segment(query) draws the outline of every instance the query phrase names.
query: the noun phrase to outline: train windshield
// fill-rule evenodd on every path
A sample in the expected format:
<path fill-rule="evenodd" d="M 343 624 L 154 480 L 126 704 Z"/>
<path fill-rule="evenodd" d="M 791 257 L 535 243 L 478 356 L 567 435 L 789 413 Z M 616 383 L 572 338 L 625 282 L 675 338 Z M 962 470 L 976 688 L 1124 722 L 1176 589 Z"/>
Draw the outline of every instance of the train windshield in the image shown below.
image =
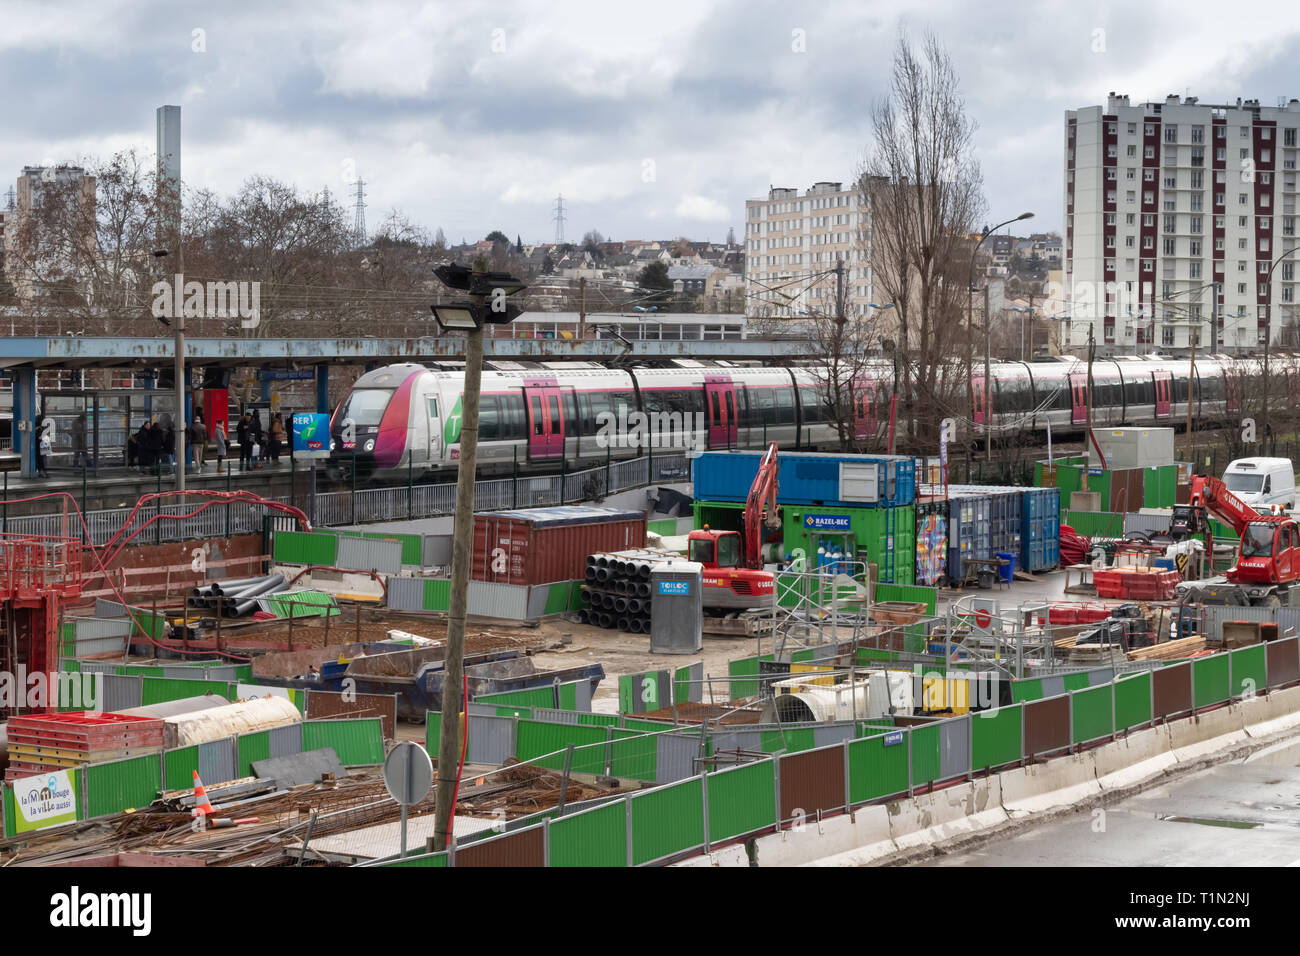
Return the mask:
<path fill-rule="evenodd" d="M 335 418 L 340 422 L 350 419 L 358 426 L 376 426 L 380 424 L 383 414 L 393 393 L 393 389 L 355 389 L 349 395 Z"/>
<path fill-rule="evenodd" d="M 1224 481 L 1229 490 L 1238 493 L 1255 494 L 1261 491 L 1263 476 L 1259 474 L 1235 473 L 1229 472 L 1224 477 Z"/>
<path fill-rule="evenodd" d="M 1241 546 L 1241 556 L 1246 557 L 1263 557 L 1272 556 L 1275 525 L 1264 523 L 1251 523 L 1247 527 Z"/>

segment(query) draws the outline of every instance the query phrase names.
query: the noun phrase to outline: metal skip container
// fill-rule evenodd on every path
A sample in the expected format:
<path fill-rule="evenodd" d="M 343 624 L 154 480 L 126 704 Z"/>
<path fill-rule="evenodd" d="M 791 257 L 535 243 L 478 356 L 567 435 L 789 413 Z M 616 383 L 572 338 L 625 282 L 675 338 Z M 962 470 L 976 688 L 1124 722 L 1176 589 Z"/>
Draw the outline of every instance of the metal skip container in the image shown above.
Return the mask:
<path fill-rule="evenodd" d="M 703 567 L 699 562 L 678 561 L 659 563 L 652 567 L 650 574 L 651 595 L 650 636 L 650 653 L 693 654 L 702 650 L 702 573 Z"/>

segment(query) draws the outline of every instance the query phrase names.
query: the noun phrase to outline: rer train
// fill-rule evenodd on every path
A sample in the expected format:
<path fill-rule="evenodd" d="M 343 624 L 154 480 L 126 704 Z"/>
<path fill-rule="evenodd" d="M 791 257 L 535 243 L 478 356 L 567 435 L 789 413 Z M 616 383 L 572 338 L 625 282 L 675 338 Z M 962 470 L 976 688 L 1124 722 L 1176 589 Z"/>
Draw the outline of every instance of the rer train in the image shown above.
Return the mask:
<path fill-rule="evenodd" d="M 814 370 L 807 367 L 727 367 L 702 364 L 691 368 L 485 370 L 482 375 L 478 460 L 484 474 L 558 469 L 562 459 L 574 466 L 643 455 L 648 444 L 654 450 L 764 447 L 769 440 L 792 450 L 837 449 L 839 436 Z M 373 370 L 360 377 L 331 417 L 332 467 L 369 476 L 412 469 L 421 473 L 455 468 L 458 461 L 463 374 L 406 362 Z M 953 388 L 960 438 L 982 435 L 985 417 L 991 413 L 996 436 L 1052 431 L 1059 438 L 1081 433 L 1088 416 L 1086 363 L 1072 357 L 1028 362 L 998 362 L 991 365 L 992 388 L 986 388 L 982 367 L 973 378 L 975 430 L 965 427 L 966 388 Z M 1181 424 L 1187 420 L 1188 362 L 1175 359 L 1124 357 L 1093 362 L 1093 426 Z M 1218 423 L 1236 414 L 1259 362 L 1213 356 L 1197 360 L 1193 400 L 1198 423 Z M 861 375 L 854 391 L 853 438 L 865 441 L 880 435 L 890 419 L 891 367 L 884 362 Z M 1273 361 L 1273 389 L 1280 402 L 1300 408 L 1300 368 L 1292 357 L 1281 356 Z"/>

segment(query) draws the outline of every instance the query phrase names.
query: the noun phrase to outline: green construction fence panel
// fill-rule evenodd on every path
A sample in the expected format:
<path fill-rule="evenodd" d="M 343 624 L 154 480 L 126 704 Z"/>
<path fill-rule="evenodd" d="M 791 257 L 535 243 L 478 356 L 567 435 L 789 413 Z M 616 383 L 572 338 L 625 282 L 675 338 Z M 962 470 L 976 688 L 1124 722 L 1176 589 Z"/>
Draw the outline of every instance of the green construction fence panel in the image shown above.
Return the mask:
<path fill-rule="evenodd" d="M 577 711 L 577 692 L 578 682 L 567 682 L 559 685 L 558 689 L 559 699 L 559 709 L 570 711 Z"/>
<path fill-rule="evenodd" d="M 473 703 L 491 704 L 500 707 L 508 707 L 512 706 L 550 708 L 554 707 L 554 695 L 551 687 L 544 687 L 477 696 L 472 699 Z"/>
<path fill-rule="evenodd" d="M 609 727 L 612 726 L 618 726 L 619 720 L 619 716 L 606 714 L 580 712 L 576 714 L 578 725 Z M 526 714 L 521 716 L 529 716 Z"/>
<path fill-rule="evenodd" d="M 668 786 L 640 793 L 630 799 L 633 865 L 642 865 L 704 846 L 704 799 L 703 780 L 698 776 Z"/>
<path fill-rule="evenodd" d="M 444 868 L 448 866 L 447 853 L 443 851 L 438 853 L 424 854 L 417 856 L 404 858 L 381 864 L 385 868 Z"/>
<path fill-rule="evenodd" d="M 982 711 L 972 715 L 972 769 L 979 770 L 994 767 L 1020 760 L 1022 756 L 1021 745 L 1023 705 L 1015 705 L 992 710 Z"/>
<path fill-rule="evenodd" d="M 1128 677 L 1120 678 L 1114 683 L 1116 725 L 1116 729 L 1130 728 L 1149 723 L 1152 719 L 1152 676 L 1147 672 Z"/>
<path fill-rule="evenodd" d="M 745 680 L 744 678 L 758 675 L 760 658 L 753 657 L 730 661 L 728 665 L 728 675 L 731 679 L 730 684 L 730 691 L 732 699 L 739 699 L 757 696 L 759 689 L 757 680 Z M 773 655 L 763 655 L 762 660 L 773 660 Z"/>
<path fill-rule="evenodd" d="M 565 768 L 566 756 L 565 750 L 570 744 L 575 747 L 570 768 L 572 772 L 602 774 L 604 770 L 607 729 L 602 727 L 552 723 L 530 720 L 519 720 L 516 745 L 516 756 L 520 762 L 531 762 L 544 768 L 561 771 Z M 545 759 L 537 759 L 549 754 Z"/>
<path fill-rule="evenodd" d="M 426 579 L 423 598 L 423 606 L 424 610 L 445 612 L 449 610 L 450 600 L 450 581 L 443 579 Z"/>
<path fill-rule="evenodd" d="M 549 590 L 543 614 L 548 615 L 563 613 L 573 607 L 572 601 L 575 589 L 579 582 L 565 581 L 546 585 Z"/>
<path fill-rule="evenodd" d="M 194 786 L 193 775 L 198 769 L 198 744 L 190 746 L 164 751 L 163 757 L 164 787 L 168 790 L 190 789 Z"/>
<path fill-rule="evenodd" d="M 1107 684 L 1074 692 L 1070 698 L 1072 718 L 1072 743 L 1079 744 L 1110 736 L 1114 731 L 1112 717 L 1112 701 L 1113 685 Z"/>
<path fill-rule="evenodd" d="M 283 594 L 267 595 L 264 599 L 268 604 L 271 611 L 278 618 L 287 619 L 291 617 L 295 620 L 315 617 L 336 616 L 341 614 L 336 604 L 334 596 L 325 592 L 312 590 L 305 590 Z"/>
<path fill-rule="evenodd" d="M 620 725 L 623 729 L 652 733 L 671 730 L 675 726 L 670 722 L 644 719 L 623 715 Z"/>
<path fill-rule="evenodd" d="M 684 665 L 674 671 L 673 682 L 673 701 L 680 703 L 689 702 L 692 688 L 691 683 L 691 665 Z"/>
<path fill-rule="evenodd" d="M 1121 538 L 1123 534 L 1123 521 L 1124 515 L 1120 513 L 1067 511 L 1062 518 L 1062 523 L 1074 528 L 1079 534 L 1090 537 Z"/>
<path fill-rule="evenodd" d="M 243 734 L 237 736 L 237 778 L 252 776 L 251 764 L 256 761 L 266 760 L 270 757 L 269 746 L 269 731 L 257 731 Z M 306 734 L 304 730 L 304 751 L 317 748 L 306 746 Z"/>
<path fill-rule="evenodd" d="M 384 761 L 384 752 L 382 722 L 380 718 L 346 718 L 342 719 L 303 721 L 303 752 L 324 748 L 332 748 L 345 767 L 381 765 Z"/>
<path fill-rule="evenodd" d="M 936 614 L 937 594 L 937 588 L 899 583 L 880 583 L 875 588 L 874 601 L 878 603 L 886 601 L 899 601 L 913 603 L 925 603 L 927 616 L 932 616 Z"/>
<path fill-rule="evenodd" d="M 1065 673 L 1063 680 L 1064 687 L 1066 691 L 1072 691 L 1084 689 L 1090 686 L 1090 678 L 1088 672 Z"/>
<path fill-rule="evenodd" d="M 213 693 L 229 698 L 230 686 L 228 682 L 193 679 L 151 677 L 143 679 L 142 696 L 142 705 L 146 706 Z"/>
<path fill-rule="evenodd" d="M 93 817 L 116 813 L 130 809 L 139 809 L 148 805 L 157 797 L 161 782 L 161 754 L 157 753 L 117 761 L 87 765 L 85 777 L 87 790 L 86 801 L 88 816 Z"/>
<path fill-rule="evenodd" d="M 897 731 L 882 731 L 875 736 L 849 741 L 849 796 L 852 804 L 908 792 L 908 745 L 905 734 Z"/>
<path fill-rule="evenodd" d="M 648 735 L 643 731 L 617 728 L 609 728 L 607 732 L 610 736 L 611 744 L 611 755 L 610 774 L 615 777 L 634 779 L 644 781 L 652 781 L 656 780 L 658 737 L 652 734 Z"/>
<path fill-rule="evenodd" d="M 814 749 L 815 745 L 813 729 L 809 727 L 759 731 L 763 753 L 774 753 L 781 750 L 791 753 Z"/>
<path fill-rule="evenodd" d="M 62 712 L 71 711 L 97 710 L 100 699 L 100 674 L 91 672 L 81 673 L 59 672 L 56 682 L 56 695 L 58 709 Z"/>
<path fill-rule="evenodd" d="M 718 843 L 743 834 L 775 826 L 776 811 L 775 788 L 775 760 L 766 759 L 706 775 L 709 819 L 709 836 L 711 843 Z"/>
<path fill-rule="evenodd" d="M 941 772 L 941 753 L 940 726 L 937 723 L 925 726 L 913 726 L 906 733 L 912 764 L 912 786 L 916 787 L 939 780 Z"/>
<path fill-rule="evenodd" d="M 1234 697 L 1252 697 L 1259 693 L 1267 686 L 1266 673 L 1266 647 L 1262 644 L 1251 646 L 1231 651 L 1231 673 L 1232 683 L 1231 692 Z"/>
<path fill-rule="evenodd" d="M 1013 680 L 1012 685 L 1012 699 L 1014 703 L 1037 700 L 1043 697 L 1042 679 L 1030 679 L 1028 680 Z"/>
<path fill-rule="evenodd" d="M 669 683 L 665 684 L 660 678 L 661 674 L 657 671 L 649 671 L 643 673 L 619 676 L 619 690 L 620 712 L 625 714 L 650 712 L 669 706 L 673 703 L 671 677 Z"/>
<path fill-rule="evenodd" d="M 1229 673 L 1229 656 L 1223 652 L 1192 661 L 1193 679 L 1194 706 L 1200 708 L 1227 701 L 1232 694 Z"/>
<path fill-rule="evenodd" d="M 426 723 L 425 749 L 432 758 L 437 758 L 440 752 L 441 712 L 429 711 L 426 714 Z"/>
<path fill-rule="evenodd" d="M 18 817 L 18 812 L 14 799 L 12 782 L 7 782 L 2 784 L 3 794 L 3 820 L 5 837 L 11 837 L 16 835 L 16 821 Z"/>
<path fill-rule="evenodd" d="M 627 801 L 620 800 L 609 805 L 553 819 L 549 826 L 549 846 L 548 865 L 560 867 L 625 867 L 627 863 Z"/>
<path fill-rule="evenodd" d="M 336 564 L 338 545 L 338 536 L 330 533 L 276 531 L 273 536 L 272 555 L 274 561 L 278 563 L 331 566 Z"/>

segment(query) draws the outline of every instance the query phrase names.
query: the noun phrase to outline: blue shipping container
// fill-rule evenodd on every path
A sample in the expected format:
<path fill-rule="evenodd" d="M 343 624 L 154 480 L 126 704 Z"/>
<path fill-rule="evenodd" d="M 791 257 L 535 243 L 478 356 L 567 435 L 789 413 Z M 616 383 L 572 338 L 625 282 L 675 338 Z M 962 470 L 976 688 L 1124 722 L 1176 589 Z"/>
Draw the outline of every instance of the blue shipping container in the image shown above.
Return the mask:
<path fill-rule="evenodd" d="M 949 499 L 949 528 L 948 573 L 951 584 L 964 581 L 967 559 L 987 559 L 991 557 L 990 511 L 990 499 L 988 495 L 978 495 L 961 492 L 954 494 L 950 488 Z"/>
<path fill-rule="evenodd" d="M 1032 572 L 1054 568 L 1059 565 L 1060 505 L 1060 491 L 1056 488 L 1034 488 L 1025 490 L 1022 506 L 1021 554 L 1023 569 Z"/>
<path fill-rule="evenodd" d="M 781 453 L 779 457 L 778 500 L 781 504 L 816 505 L 840 505 L 856 507 L 883 507 L 906 506 L 915 503 L 915 462 L 906 456 L 879 456 L 800 453 Z M 697 500 L 744 502 L 756 475 L 763 453 L 744 451 L 701 452 L 694 461 L 694 493 Z M 851 481 L 841 488 L 841 464 L 856 466 Z"/>

